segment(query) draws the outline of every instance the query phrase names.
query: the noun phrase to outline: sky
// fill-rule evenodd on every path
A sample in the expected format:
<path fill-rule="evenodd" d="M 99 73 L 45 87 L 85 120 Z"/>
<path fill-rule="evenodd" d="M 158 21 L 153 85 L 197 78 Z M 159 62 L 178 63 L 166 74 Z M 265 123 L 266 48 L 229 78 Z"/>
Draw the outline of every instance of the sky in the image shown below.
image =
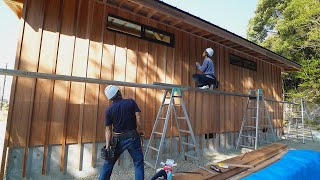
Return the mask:
<path fill-rule="evenodd" d="M 250 18 L 254 16 L 254 13 L 258 0 L 161 0 L 169 4 L 212 23 L 218 26 L 236 34 L 245 38 L 246 34 L 247 25 Z M 2 0 L 0 0 L 0 64 L 0 68 L 4 68 L 7 62 L 8 64 L 8 68 L 12 69 L 14 65 L 15 56 L 17 44 L 19 29 L 20 31 L 20 22 L 16 15 L 14 14 Z M 10 91 L 11 81 L 12 78 L 7 76 L 6 87 L 4 95 L 5 98 L 8 99 Z M 3 82 L 4 76 L 0 76 L 0 98 L 2 93 Z"/>
<path fill-rule="evenodd" d="M 8 69 L 13 69 L 14 65 L 16 50 L 19 30 L 20 30 L 19 22 L 20 22 L 16 15 L 12 12 L 10 8 L 1 0 L 0 1 L 0 54 L 0 68 L 5 68 L 6 64 L 8 64 Z M 12 77 L 8 76 L 6 76 L 6 81 L 4 95 L 4 99 L 8 99 L 10 94 L 10 89 L 11 85 Z M 4 76 L 0 75 L 0 98 L 2 95 L 2 90 L 3 86 Z"/>
<path fill-rule="evenodd" d="M 178 8 L 212 23 L 218 26 L 236 34 L 245 38 L 246 36 L 247 25 L 250 18 L 254 16 L 254 14 L 258 0 L 162 0 L 162 1 Z"/>

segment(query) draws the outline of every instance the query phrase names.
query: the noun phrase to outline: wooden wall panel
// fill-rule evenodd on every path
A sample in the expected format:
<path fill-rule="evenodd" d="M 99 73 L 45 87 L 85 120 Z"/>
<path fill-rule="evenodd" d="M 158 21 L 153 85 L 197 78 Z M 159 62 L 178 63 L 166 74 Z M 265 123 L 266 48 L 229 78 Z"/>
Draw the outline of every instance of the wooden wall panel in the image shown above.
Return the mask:
<path fill-rule="evenodd" d="M 114 79 L 114 73 L 113 75 L 114 70 L 115 60 L 115 52 L 116 48 L 115 41 L 115 32 L 109 31 L 105 29 L 105 31 L 103 37 L 103 49 L 101 73 L 101 79 L 106 80 L 110 80 Z M 97 140 L 100 141 L 105 141 L 105 112 L 106 108 L 110 105 L 110 101 L 105 97 L 104 90 L 107 85 L 100 85 L 99 106 L 98 116 L 97 129 Z M 106 13 L 109 12 L 109 8 L 106 8 Z M 104 28 L 106 28 L 106 24 L 105 23 Z"/>
<path fill-rule="evenodd" d="M 48 6 L 55 7 L 45 12 L 45 16 L 41 15 L 44 6 L 36 1 L 26 4 L 31 7 L 26 16 L 26 25 L 24 29 L 19 69 L 33 71 L 122 81 L 144 83 L 161 82 L 194 86 L 192 74 L 197 73 L 195 62 L 203 63 L 202 53 L 206 47 L 211 47 L 216 51 L 213 58 L 216 68 L 216 76 L 220 83 L 219 90 L 229 92 L 248 93 L 250 89 L 263 88 L 266 97 L 281 100 L 281 73 L 279 68 L 226 47 L 174 29 L 158 24 L 153 21 L 111 8 L 95 2 L 70 0 L 61 0 L 61 10 L 59 2 L 48 0 Z M 45 143 L 45 136 L 50 134 L 49 139 L 49 144 L 73 143 L 99 141 L 104 141 L 104 112 L 110 103 L 105 97 L 103 91 L 107 85 L 99 85 L 71 82 L 17 78 L 16 90 L 12 113 L 11 139 L 12 145 L 23 146 L 29 132 L 25 128 L 31 121 L 31 145 L 40 145 Z M 246 98 L 207 94 L 198 92 L 182 92 L 195 133 L 201 135 L 216 132 L 233 132 L 239 130 L 245 106 Z M 106 16 L 109 12 L 113 14 L 161 29 L 175 34 L 175 44 L 174 48 L 106 30 Z M 156 114 L 160 105 L 163 91 L 159 90 L 121 87 L 125 98 L 134 98 L 142 111 L 143 124 L 146 137 L 151 133 Z M 229 53 L 232 53 L 256 62 L 259 69 L 255 72 L 229 64 Z M 269 103 L 275 125 L 280 126 L 282 106 L 275 103 Z M 173 129 L 173 135 L 177 136 L 177 130 L 174 124 Z M 43 34 L 41 28 L 43 24 L 44 28 Z M 49 120 L 51 126 L 47 127 Z M 57 16 L 61 11 L 61 17 Z"/>
<path fill-rule="evenodd" d="M 196 120 L 195 133 L 199 135 L 200 134 L 202 133 L 202 127 L 203 129 L 202 122 L 203 122 L 202 119 L 203 113 L 202 115 L 202 104 L 203 106 L 202 99 L 202 94 L 198 92 L 196 92 L 196 98 L 195 102 L 196 106 L 196 114 L 195 116 Z M 197 38 L 196 37 L 195 47 L 194 47 L 196 51 L 195 52 L 196 62 L 202 63 L 202 59 L 201 55 L 203 51 L 201 53 L 201 39 Z M 197 68 L 196 73 L 199 73 L 199 71 Z M 199 113 L 200 111 L 201 113 Z"/>
<path fill-rule="evenodd" d="M 87 72 L 87 77 L 92 78 L 100 78 L 101 68 L 102 44 L 103 31 L 102 30 L 104 23 L 103 15 L 104 11 L 104 7 L 99 3 L 94 2 L 93 7 L 91 24 L 89 24 L 90 28 L 90 37 L 89 54 Z M 100 89 L 98 84 L 86 84 L 85 101 L 83 120 L 83 127 L 85 127 L 83 130 L 82 137 L 84 142 L 93 142 L 95 135 L 97 118 L 98 108 L 98 97 Z"/>
<path fill-rule="evenodd" d="M 26 144 L 29 138 L 29 128 L 27 128 L 31 122 L 33 102 L 34 102 L 34 93 L 36 81 L 35 79 L 25 78 L 19 77 L 17 79 L 15 96 L 12 114 L 11 132 L 10 141 L 10 145 L 17 146 L 22 146 Z M 44 14 L 43 13 L 44 4 L 40 1 L 33 1 L 28 3 L 29 9 L 26 15 L 26 23 L 24 28 L 24 32 L 21 50 L 21 55 L 19 65 L 19 69 L 23 70 L 36 72 L 38 68 L 38 61 L 41 44 L 42 31 L 43 19 Z"/>
<path fill-rule="evenodd" d="M 219 49 L 219 57 L 220 55 L 219 62 L 219 77 L 220 85 L 219 89 L 224 92 L 226 84 L 225 79 L 225 63 L 226 59 L 224 57 L 224 49 L 226 49 L 222 46 L 220 46 Z M 219 132 L 225 132 L 225 97 L 224 95 L 220 95 L 219 98 L 219 103 L 220 107 L 219 112 Z M 221 145 L 222 142 L 225 142 L 225 140 L 222 140 L 220 137 L 219 139 L 219 143 L 217 144 Z M 225 144 L 222 146 L 225 147 Z"/>
<path fill-rule="evenodd" d="M 147 89 L 146 106 L 147 110 L 146 115 L 146 121 L 150 122 L 148 125 L 147 131 L 146 133 L 147 137 L 149 136 L 152 130 L 155 119 L 157 114 L 155 98 L 156 94 L 156 90 L 152 89 Z M 156 68 L 157 58 L 157 54 L 156 56 L 157 50 L 156 45 L 152 43 L 148 43 L 148 48 L 149 56 L 148 54 L 147 73 L 147 84 L 151 84 L 151 83 L 156 81 L 156 74 L 157 66 Z"/>
<path fill-rule="evenodd" d="M 73 25 L 75 21 L 75 14 L 76 10 L 75 7 L 76 1 L 63 1 L 61 13 L 62 13 L 61 26 L 60 32 L 61 32 L 59 41 L 58 58 L 57 56 L 56 74 L 71 75 L 71 71 L 74 46 L 74 27 Z M 51 118 L 50 138 L 49 141 L 50 144 L 57 144 L 61 143 L 64 126 L 66 110 L 67 106 L 66 101 L 69 95 L 68 90 L 69 87 L 68 82 L 60 81 L 55 81 L 53 96 L 53 100 Z"/>
<path fill-rule="evenodd" d="M 38 72 L 53 74 L 55 73 L 57 52 L 58 46 L 59 34 L 57 33 L 60 29 L 59 28 L 60 9 L 61 1 L 56 1 L 52 0 L 46 2 L 46 7 L 52 7 L 50 8 L 46 8 L 43 31 L 42 36 L 40 56 L 39 59 Z M 34 129 L 31 131 L 30 138 L 31 140 L 30 145 L 40 145 L 44 143 L 46 144 L 45 140 L 49 133 L 47 132 L 50 126 L 50 116 L 49 116 L 51 108 L 54 81 L 52 80 L 38 79 L 37 82 L 35 93 L 32 124 L 31 125 L 31 129 Z"/>
<path fill-rule="evenodd" d="M 72 76 L 76 76 L 85 77 L 87 76 L 87 70 L 89 41 L 88 22 L 89 21 L 88 16 L 88 1 L 80 1 L 76 6 L 77 20 L 75 24 L 75 31 L 76 37 L 73 57 L 73 61 Z M 83 109 L 84 99 L 85 83 L 72 82 L 70 88 L 69 106 L 68 110 L 67 125 L 67 136 L 66 143 L 77 143 L 77 136 L 79 128 L 79 122 L 81 117 L 83 117 Z"/>
<path fill-rule="evenodd" d="M 189 43 L 188 42 L 189 48 L 189 73 L 191 77 L 190 79 L 189 77 L 189 85 L 192 87 L 196 86 L 195 85 L 193 78 L 192 80 L 192 75 L 196 73 L 196 67 L 195 65 L 197 57 L 196 52 L 195 41 L 196 43 L 196 37 L 194 36 L 190 36 Z M 189 107 L 188 114 L 193 128 L 195 133 L 197 132 L 196 127 L 197 121 L 197 117 L 199 113 L 196 112 L 196 106 L 197 108 L 196 99 L 196 93 L 194 92 L 189 92 L 189 97 L 188 99 L 189 103 Z"/>

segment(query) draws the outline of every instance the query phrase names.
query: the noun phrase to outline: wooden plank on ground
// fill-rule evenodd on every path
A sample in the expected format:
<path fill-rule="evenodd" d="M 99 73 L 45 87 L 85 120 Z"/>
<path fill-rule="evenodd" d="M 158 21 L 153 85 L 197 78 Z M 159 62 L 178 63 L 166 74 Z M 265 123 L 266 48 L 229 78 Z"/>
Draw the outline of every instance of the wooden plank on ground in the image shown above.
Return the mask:
<path fill-rule="evenodd" d="M 257 150 L 246 153 L 245 156 L 242 154 L 227 160 L 222 161 L 223 163 L 238 164 L 257 166 L 267 160 L 278 155 L 279 154 L 287 150 L 287 145 L 277 143 L 273 143 L 265 146 Z M 235 167 L 230 167 L 229 169 L 225 169 L 221 168 L 222 172 L 223 173 L 216 173 L 215 171 L 211 171 L 216 174 L 211 174 L 201 169 L 197 169 L 193 171 L 195 172 L 200 172 L 204 175 L 203 176 L 196 174 L 176 174 L 173 178 L 174 180 L 195 179 L 226 179 L 238 174 L 248 169 L 249 168 Z M 209 165 L 204 168 L 210 169 Z"/>

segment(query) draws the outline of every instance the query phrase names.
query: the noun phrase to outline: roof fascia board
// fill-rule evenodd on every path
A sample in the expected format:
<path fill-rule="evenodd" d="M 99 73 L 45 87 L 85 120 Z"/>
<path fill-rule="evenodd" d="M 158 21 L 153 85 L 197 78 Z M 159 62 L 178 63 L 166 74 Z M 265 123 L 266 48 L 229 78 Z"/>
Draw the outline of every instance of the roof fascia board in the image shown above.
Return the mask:
<path fill-rule="evenodd" d="M 196 26 L 207 31 L 211 33 L 222 37 L 228 40 L 242 45 L 252 50 L 264 55 L 282 62 L 291 66 L 297 69 L 297 70 L 301 68 L 301 65 L 298 64 L 285 58 L 262 47 L 243 38 L 217 26 L 199 19 L 191 16 L 185 13 L 178 11 L 177 10 L 173 11 L 173 8 L 163 4 L 163 2 L 159 2 L 154 0 L 128 0 L 134 3 L 142 5 L 151 9 L 154 9 L 160 12 L 163 12 L 170 16 L 174 17 L 183 21 L 184 22 L 194 26 Z"/>

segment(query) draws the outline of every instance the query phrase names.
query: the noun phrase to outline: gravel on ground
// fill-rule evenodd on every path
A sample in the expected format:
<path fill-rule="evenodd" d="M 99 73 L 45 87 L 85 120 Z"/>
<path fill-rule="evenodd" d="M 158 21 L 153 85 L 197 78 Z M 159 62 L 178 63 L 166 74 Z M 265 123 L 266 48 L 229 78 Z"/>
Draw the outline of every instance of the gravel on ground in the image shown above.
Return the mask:
<path fill-rule="evenodd" d="M 199 160 L 191 160 L 185 161 L 182 156 L 176 160 L 178 166 L 174 167 L 174 172 L 189 171 L 196 169 L 200 166 L 208 165 L 213 162 L 218 162 L 227 159 L 231 158 L 240 154 L 240 150 L 233 149 L 227 150 L 222 150 L 208 149 L 205 153 L 204 152 Z M 277 142 L 280 143 L 287 144 L 289 149 L 306 149 L 320 151 L 320 132 L 314 131 L 314 142 L 310 138 L 306 139 L 304 145 L 301 139 L 291 138 L 287 139 L 283 138 Z M 130 180 L 134 179 L 134 169 L 132 164 L 127 168 L 121 169 L 113 171 L 111 178 L 113 180 Z M 151 168 L 145 166 L 145 179 L 150 180 L 154 172 Z M 93 180 L 98 178 L 98 175 L 94 176 L 88 177 L 80 180 Z"/>

